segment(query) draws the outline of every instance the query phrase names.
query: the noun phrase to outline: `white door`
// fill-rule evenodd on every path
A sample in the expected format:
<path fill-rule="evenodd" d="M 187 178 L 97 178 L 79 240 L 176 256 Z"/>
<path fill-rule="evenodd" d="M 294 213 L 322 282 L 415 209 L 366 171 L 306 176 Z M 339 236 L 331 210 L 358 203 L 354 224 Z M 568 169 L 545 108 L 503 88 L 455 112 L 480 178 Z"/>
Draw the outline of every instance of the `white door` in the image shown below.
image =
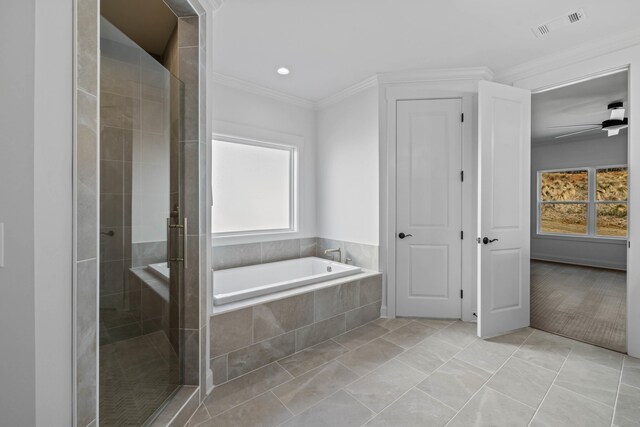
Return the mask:
<path fill-rule="evenodd" d="M 398 316 L 411 316 L 453 318 L 461 318 L 461 188 L 462 104 L 461 99 L 435 99 L 431 100 L 410 100 L 397 102 L 397 204 L 396 245 L 396 312 Z"/>
<path fill-rule="evenodd" d="M 483 81 L 479 86 L 478 104 L 479 144 L 478 155 L 479 167 L 478 207 L 479 211 L 478 228 L 479 232 L 478 251 L 479 260 L 478 285 L 478 336 L 491 337 L 529 325 L 530 317 L 530 179 L 531 91 Z"/>

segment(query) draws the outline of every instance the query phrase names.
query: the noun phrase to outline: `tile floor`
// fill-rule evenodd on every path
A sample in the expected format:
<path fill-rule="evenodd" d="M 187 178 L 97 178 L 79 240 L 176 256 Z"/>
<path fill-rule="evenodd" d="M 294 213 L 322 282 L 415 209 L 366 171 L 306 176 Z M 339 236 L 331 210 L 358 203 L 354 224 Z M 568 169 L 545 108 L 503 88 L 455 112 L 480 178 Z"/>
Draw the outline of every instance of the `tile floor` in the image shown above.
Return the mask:
<path fill-rule="evenodd" d="M 381 319 L 244 375 L 215 388 L 191 419 L 187 426 L 395 426 L 582 426 L 640 426 L 640 360 L 607 350 L 530 328 L 490 340 L 476 339 L 476 325 L 461 322 L 424 319 Z"/>
<path fill-rule="evenodd" d="M 171 395 L 179 387 L 178 366 L 178 359 L 164 332 L 160 331 L 102 346 L 99 351 L 100 363 L 100 375 L 99 406 L 101 426 L 129 426 L 142 425 Z"/>

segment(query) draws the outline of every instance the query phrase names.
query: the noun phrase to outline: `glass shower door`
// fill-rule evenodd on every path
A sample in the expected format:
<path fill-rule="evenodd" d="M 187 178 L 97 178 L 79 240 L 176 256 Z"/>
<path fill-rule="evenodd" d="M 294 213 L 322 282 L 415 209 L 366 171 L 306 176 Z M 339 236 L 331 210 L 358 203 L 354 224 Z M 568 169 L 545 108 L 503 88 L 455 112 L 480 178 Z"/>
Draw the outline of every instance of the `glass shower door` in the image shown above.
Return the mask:
<path fill-rule="evenodd" d="M 100 159 L 100 321 L 99 422 L 101 426 L 142 425 L 153 418 L 182 383 L 180 336 L 180 284 L 182 280 L 182 225 L 180 207 L 181 147 L 178 142 L 182 115 L 181 99 L 182 85 L 160 62 L 148 54 L 103 18 L 101 22 Z"/>

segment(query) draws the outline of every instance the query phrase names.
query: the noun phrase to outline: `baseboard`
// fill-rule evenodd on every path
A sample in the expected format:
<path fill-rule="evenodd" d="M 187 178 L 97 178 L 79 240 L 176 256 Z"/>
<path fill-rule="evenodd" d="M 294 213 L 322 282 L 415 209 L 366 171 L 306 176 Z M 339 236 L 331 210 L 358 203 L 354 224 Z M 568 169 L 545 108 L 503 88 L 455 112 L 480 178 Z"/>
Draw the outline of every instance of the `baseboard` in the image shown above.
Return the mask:
<path fill-rule="evenodd" d="M 532 260 L 546 261 L 559 263 L 593 267 L 626 271 L 627 269 L 625 264 L 614 263 L 598 260 L 588 259 L 576 257 L 560 257 L 542 254 L 532 254 L 530 256 Z"/>
<path fill-rule="evenodd" d="M 387 316 L 387 307 L 388 306 L 385 305 L 381 306 L 380 315 L 380 317 L 386 318 Z"/>

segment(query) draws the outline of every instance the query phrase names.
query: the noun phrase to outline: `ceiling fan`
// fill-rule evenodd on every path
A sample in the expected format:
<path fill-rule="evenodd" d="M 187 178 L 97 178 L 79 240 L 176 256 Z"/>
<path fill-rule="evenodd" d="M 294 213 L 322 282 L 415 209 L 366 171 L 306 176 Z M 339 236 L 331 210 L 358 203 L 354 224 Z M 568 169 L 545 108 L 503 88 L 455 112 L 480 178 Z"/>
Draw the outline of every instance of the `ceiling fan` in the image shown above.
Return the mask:
<path fill-rule="evenodd" d="M 554 126 L 550 128 L 590 127 L 590 128 L 554 137 L 557 139 L 563 138 L 597 130 L 607 131 L 608 136 L 614 136 L 619 134 L 620 130 L 624 129 L 628 127 L 628 118 L 624 117 L 625 111 L 622 101 L 617 101 L 609 104 L 608 108 L 611 112 L 610 119 L 604 121 L 600 124 L 586 124 L 562 126 Z"/>

